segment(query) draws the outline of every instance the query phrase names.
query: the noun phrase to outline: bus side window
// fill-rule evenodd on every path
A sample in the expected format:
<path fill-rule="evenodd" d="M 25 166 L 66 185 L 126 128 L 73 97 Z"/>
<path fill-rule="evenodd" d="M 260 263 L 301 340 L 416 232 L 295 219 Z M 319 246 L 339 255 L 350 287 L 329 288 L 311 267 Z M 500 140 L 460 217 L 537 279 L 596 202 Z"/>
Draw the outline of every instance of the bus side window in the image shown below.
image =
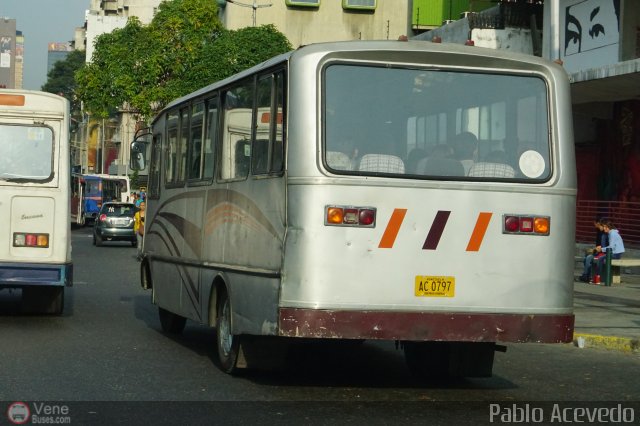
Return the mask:
<path fill-rule="evenodd" d="M 155 198 L 159 197 L 160 191 L 160 155 L 162 143 L 162 139 L 161 134 L 154 134 L 152 141 L 151 154 L 149 165 L 149 187 L 147 196 L 151 198 Z"/>
<path fill-rule="evenodd" d="M 204 112 L 204 102 L 199 102 L 193 106 L 191 113 L 190 138 L 189 137 L 190 153 L 190 165 L 188 175 L 188 179 L 193 180 L 202 178 L 201 168 L 202 164 L 202 141 Z"/>
<path fill-rule="evenodd" d="M 253 80 L 248 79 L 239 85 L 227 91 L 224 95 L 223 133 L 220 164 L 220 179 L 241 179 L 247 177 L 250 165 L 253 111 L 253 101 L 254 87 Z"/>
<path fill-rule="evenodd" d="M 165 183 L 171 183 L 176 181 L 178 162 L 177 162 L 178 128 L 179 117 L 177 111 L 173 111 L 168 114 L 167 121 L 167 139 L 165 169 Z"/>
<path fill-rule="evenodd" d="M 215 164 L 214 160 L 217 147 L 218 133 L 218 98 L 214 97 L 207 101 L 207 112 L 206 127 L 204 139 L 203 156 L 203 178 L 210 179 L 214 177 L 214 170 Z"/>

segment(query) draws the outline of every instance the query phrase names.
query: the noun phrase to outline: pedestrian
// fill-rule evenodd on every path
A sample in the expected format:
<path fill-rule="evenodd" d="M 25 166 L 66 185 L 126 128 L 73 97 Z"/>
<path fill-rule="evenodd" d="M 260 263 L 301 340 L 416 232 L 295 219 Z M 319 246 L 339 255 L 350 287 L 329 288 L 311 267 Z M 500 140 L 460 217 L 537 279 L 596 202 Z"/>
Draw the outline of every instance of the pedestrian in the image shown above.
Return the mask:
<path fill-rule="evenodd" d="M 578 280 L 589 283 L 591 276 L 591 270 L 594 259 L 598 256 L 603 256 L 607 253 L 598 252 L 598 247 L 606 247 L 608 244 L 608 234 L 603 229 L 604 219 L 601 218 L 594 221 L 594 226 L 597 230 L 595 244 L 594 248 L 588 249 L 583 260 L 583 273 Z"/>
<path fill-rule="evenodd" d="M 142 259 L 144 236 L 145 226 L 146 204 L 143 200 L 139 206 L 139 210 L 135 213 L 134 218 L 134 230 L 136 234 L 137 246 L 137 256 L 138 260 Z"/>
<path fill-rule="evenodd" d="M 608 236 L 608 244 L 605 246 L 597 247 L 596 249 L 599 253 L 603 253 L 604 255 L 595 258 L 596 276 L 599 276 L 606 258 L 607 249 L 612 249 L 612 259 L 620 259 L 625 251 L 624 244 L 619 232 L 615 227 L 611 221 L 604 221 L 602 225 L 603 226 L 603 230 Z M 595 279 L 596 283 L 599 279 Z"/>

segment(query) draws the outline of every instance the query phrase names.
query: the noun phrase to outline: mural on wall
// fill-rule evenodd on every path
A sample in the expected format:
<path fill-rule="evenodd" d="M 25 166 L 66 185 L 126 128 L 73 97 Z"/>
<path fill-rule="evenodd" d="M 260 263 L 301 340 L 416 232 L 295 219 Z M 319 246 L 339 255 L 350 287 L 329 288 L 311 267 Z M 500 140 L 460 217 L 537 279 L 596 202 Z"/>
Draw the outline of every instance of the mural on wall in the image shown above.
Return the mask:
<path fill-rule="evenodd" d="M 617 63 L 619 54 L 620 22 L 620 0 L 570 0 L 563 3 L 564 8 L 562 9 L 564 26 L 563 39 L 563 60 L 565 68 L 570 72 L 574 72 L 590 68 Z"/>

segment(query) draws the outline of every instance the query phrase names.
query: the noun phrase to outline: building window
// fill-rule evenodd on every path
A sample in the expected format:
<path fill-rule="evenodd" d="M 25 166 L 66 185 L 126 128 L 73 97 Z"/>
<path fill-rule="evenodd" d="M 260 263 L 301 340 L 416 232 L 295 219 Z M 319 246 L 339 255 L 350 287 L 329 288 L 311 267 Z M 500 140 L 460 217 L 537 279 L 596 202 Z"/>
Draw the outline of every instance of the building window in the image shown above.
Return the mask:
<path fill-rule="evenodd" d="M 342 0 L 342 5 L 343 9 L 366 10 L 375 10 L 377 5 L 377 0 Z"/>
<path fill-rule="evenodd" d="M 313 7 L 319 7 L 320 5 L 320 0 L 285 0 L 285 4 L 288 6 Z"/>

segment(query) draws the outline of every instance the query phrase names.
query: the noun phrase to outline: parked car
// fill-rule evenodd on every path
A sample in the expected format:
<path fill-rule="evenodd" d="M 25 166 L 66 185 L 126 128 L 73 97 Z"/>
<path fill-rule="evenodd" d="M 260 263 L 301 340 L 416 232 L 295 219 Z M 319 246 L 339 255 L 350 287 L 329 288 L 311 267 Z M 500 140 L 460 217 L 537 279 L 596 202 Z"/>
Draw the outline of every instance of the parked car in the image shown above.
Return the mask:
<path fill-rule="evenodd" d="M 93 233 L 93 244 L 100 247 L 104 241 L 129 241 L 133 247 L 137 247 L 137 241 L 134 229 L 134 216 L 136 209 L 134 203 L 114 202 L 104 203 L 95 221 Z"/>

